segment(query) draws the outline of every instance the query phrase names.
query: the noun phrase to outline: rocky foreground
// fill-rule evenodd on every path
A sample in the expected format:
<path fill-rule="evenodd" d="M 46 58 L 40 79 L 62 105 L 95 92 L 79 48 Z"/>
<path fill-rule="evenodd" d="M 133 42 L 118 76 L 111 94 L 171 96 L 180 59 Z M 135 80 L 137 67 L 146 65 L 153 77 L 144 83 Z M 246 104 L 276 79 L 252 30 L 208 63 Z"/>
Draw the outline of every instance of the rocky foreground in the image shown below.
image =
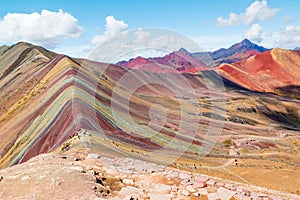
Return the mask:
<path fill-rule="evenodd" d="M 102 199 L 127 200 L 147 199 L 154 200 L 188 199 L 229 200 L 244 200 L 257 199 L 261 200 L 300 199 L 299 196 L 294 195 L 243 184 L 227 181 L 214 177 L 189 172 L 129 158 L 111 158 L 90 152 L 88 148 L 78 147 L 69 150 L 63 153 L 52 153 L 39 155 L 25 163 L 4 169 L 0 171 L 0 200 L 23 199 L 89 199 L 98 200 Z"/>

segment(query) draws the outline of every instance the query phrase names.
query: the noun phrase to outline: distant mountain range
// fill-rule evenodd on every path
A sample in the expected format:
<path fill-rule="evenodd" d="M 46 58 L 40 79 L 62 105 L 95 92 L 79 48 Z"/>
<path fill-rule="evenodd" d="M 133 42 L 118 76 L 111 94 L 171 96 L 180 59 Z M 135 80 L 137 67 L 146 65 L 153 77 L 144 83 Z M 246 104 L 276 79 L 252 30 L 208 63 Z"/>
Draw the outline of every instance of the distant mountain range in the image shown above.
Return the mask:
<path fill-rule="evenodd" d="M 181 73 L 195 73 L 202 70 L 208 69 L 208 66 L 202 62 L 198 59 L 192 56 L 193 55 L 183 48 L 182 48 L 177 51 L 168 54 L 163 57 L 147 58 L 140 57 L 140 56 L 129 60 L 128 62 L 124 61 L 123 61 L 116 64 L 119 65 L 129 69 L 139 69 L 152 72 L 175 72 L 177 71 Z"/>
<path fill-rule="evenodd" d="M 250 40 L 245 39 L 239 43 L 233 45 L 227 49 L 223 48 L 212 52 L 201 52 L 191 53 L 183 48 L 168 54 L 162 57 L 150 58 L 145 58 L 139 57 L 117 63 L 119 65 L 129 69 L 137 69 L 152 72 L 175 72 L 183 74 L 186 73 L 191 73 L 196 74 L 202 71 L 215 71 L 216 73 L 242 87 L 253 91 L 278 93 L 284 90 L 287 95 L 286 90 L 280 88 L 289 85 L 300 85 L 300 77 L 299 73 L 295 73 L 300 69 L 300 64 L 299 62 L 300 56 L 299 52 L 295 50 L 275 49 L 268 49 L 251 42 Z M 297 93 L 300 91 L 294 89 Z"/>
<path fill-rule="evenodd" d="M 270 50 L 251 42 L 247 39 L 245 39 L 239 43 L 233 45 L 227 49 L 223 48 L 212 52 L 199 52 L 189 53 L 186 49 L 182 48 L 167 55 L 163 57 L 149 58 L 144 58 L 140 57 L 134 58 L 128 61 L 122 61 L 116 64 L 126 68 L 135 69 L 142 69 L 148 71 L 173 71 L 175 70 L 181 73 L 194 72 L 205 70 L 208 68 L 218 66 L 223 63 L 227 63 L 229 64 L 243 60 L 248 58 L 254 55 Z"/>
<path fill-rule="evenodd" d="M 233 45 L 227 49 L 226 48 L 222 48 L 218 50 L 212 52 L 208 52 L 202 53 L 203 52 L 196 53 L 192 53 L 192 56 L 200 60 L 204 60 L 211 59 L 213 62 L 215 67 L 223 63 L 228 63 L 228 64 L 240 61 L 248 58 L 259 53 L 261 53 L 266 51 L 270 49 L 268 49 L 251 42 L 250 40 L 246 39 L 245 39 L 239 43 Z M 209 56 L 209 58 L 206 57 Z"/>

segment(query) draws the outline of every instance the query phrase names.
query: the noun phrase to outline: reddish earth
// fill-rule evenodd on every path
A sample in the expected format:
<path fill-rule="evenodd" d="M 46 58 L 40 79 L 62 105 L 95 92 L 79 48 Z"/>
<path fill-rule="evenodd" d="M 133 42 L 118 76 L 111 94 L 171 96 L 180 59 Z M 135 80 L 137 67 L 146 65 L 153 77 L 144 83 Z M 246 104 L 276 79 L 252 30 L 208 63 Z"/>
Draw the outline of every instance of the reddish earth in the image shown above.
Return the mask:
<path fill-rule="evenodd" d="M 79 145 L 85 142 L 92 140 L 97 140 L 97 136 L 83 130 L 66 142 L 70 144 L 70 149 L 66 149 L 62 145 L 56 151 L 46 154 L 42 154 L 31 159 L 27 162 L 4 169 L 0 171 L 0 196 L 1 200 L 21 199 L 23 200 L 38 199 L 86 199 L 95 200 L 144 199 L 151 200 L 155 199 L 166 200 L 196 200 L 221 199 L 265 199 L 282 200 L 287 199 L 294 200 L 298 199 L 298 196 L 287 193 L 252 185 L 242 180 L 235 182 L 215 177 L 215 173 L 212 168 L 209 176 L 196 172 L 190 172 L 131 158 L 125 157 L 117 153 L 113 154 L 104 150 L 100 151 L 89 145 L 85 146 Z M 280 177 L 284 182 L 284 178 Z"/>
<path fill-rule="evenodd" d="M 53 53 L 26 43 L 20 43 L 8 48 L 1 49 L 0 64 L 5 67 L 0 68 L 0 142 L 0 167 L 13 173 L 12 169 L 19 170 L 17 165 L 13 168 L 6 167 L 27 161 L 40 154 L 61 150 L 65 152 L 71 149 L 73 144 L 67 139 L 77 137 L 79 128 L 95 136 L 87 140 L 79 140 L 78 144 L 105 154 L 113 155 L 112 149 L 122 154 L 148 161 L 163 164 L 170 164 L 174 167 L 209 174 L 236 181 L 244 181 L 258 185 L 299 195 L 299 144 L 300 104 L 299 99 L 285 96 L 290 87 L 297 98 L 300 75 L 298 71 L 300 66 L 300 52 L 277 49 L 252 56 L 246 60 L 230 64 L 224 64 L 213 70 L 206 70 L 202 63 L 196 60 L 183 50 L 160 58 L 147 59 L 139 58 L 135 59 L 143 66 L 135 66 L 133 60 L 127 69 L 119 66 L 70 58 L 70 57 Z M 84 175 L 77 171 L 76 178 L 88 181 Z M 59 164 L 52 166 L 48 169 L 55 169 L 59 175 Z M 198 154 L 211 147 L 203 158 Z M 9 182 L 4 181 L 0 183 L 14 184 L 12 178 Z M 272 178 L 275 172 L 281 179 Z M 279 94 L 262 93 L 262 91 L 275 92 Z M 48 167 L 40 169 L 40 174 Z M 75 187 L 70 179 L 70 187 Z M 3 190 L 4 196 L 8 192 Z M 163 71 L 159 66 L 163 65 Z"/>
<path fill-rule="evenodd" d="M 253 91 L 266 92 L 272 92 L 276 93 L 276 88 L 285 86 L 292 85 L 300 86 L 300 76 L 297 72 L 300 68 L 300 55 L 299 51 L 288 50 L 280 49 L 275 49 L 258 54 L 243 61 L 231 64 L 223 64 L 216 69 L 216 72 L 225 78 L 243 87 Z"/>
<path fill-rule="evenodd" d="M 184 49 L 179 49 L 181 50 L 175 51 L 163 57 L 149 58 L 148 59 L 140 57 L 135 58 L 128 61 L 129 62 L 123 61 L 116 64 L 119 65 L 129 69 L 138 69 L 151 72 L 161 72 L 168 73 L 172 72 L 189 73 L 195 73 L 202 70 L 208 69 L 208 67 L 203 63 L 199 60 L 193 57 Z"/>

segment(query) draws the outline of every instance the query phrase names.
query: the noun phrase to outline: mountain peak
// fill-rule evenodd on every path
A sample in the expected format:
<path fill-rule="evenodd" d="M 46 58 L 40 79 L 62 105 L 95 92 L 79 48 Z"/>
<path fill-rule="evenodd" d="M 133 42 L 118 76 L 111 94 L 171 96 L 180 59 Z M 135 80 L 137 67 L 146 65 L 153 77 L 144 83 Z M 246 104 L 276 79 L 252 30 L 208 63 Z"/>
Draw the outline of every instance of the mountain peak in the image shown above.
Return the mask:
<path fill-rule="evenodd" d="M 266 51 L 269 50 L 252 42 L 248 39 L 244 39 L 239 43 L 237 43 L 229 47 L 228 49 L 222 48 L 213 52 L 208 52 L 208 54 L 200 54 L 194 53 L 193 56 L 201 60 L 206 60 L 204 59 L 213 60 L 214 62 L 213 66 L 219 65 L 223 63 L 228 63 L 228 64 L 240 61 L 244 59 L 246 59 L 258 53 L 261 53 Z"/>
<path fill-rule="evenodd" d="M 185 48 L 181 48 L 176 52 L 189 53 Z"/>
<path fill-rule="evenodd" d="M 247 38 L 245 39 L 241 42 L 242 45 L 246 45 L 255 44 L 253 43 L 248 39 Z"/>
<path fill-rule="evenodd" d="M 17 46 L 23 45 L 28 46 L 34 46 L 34 45 L 28 42 L 22 41 L 18 42 L 14 45 Z"/>
<path fill-rule="evenodd" d="M 245 39 L 243 40 L 239 43 L 232 45 L 229 49 L 240 51 L 247 50 L 255 50 L 259 52 L 264 52 L 270 49 L 267 49 L 252 42 L 248 39 Z"/>

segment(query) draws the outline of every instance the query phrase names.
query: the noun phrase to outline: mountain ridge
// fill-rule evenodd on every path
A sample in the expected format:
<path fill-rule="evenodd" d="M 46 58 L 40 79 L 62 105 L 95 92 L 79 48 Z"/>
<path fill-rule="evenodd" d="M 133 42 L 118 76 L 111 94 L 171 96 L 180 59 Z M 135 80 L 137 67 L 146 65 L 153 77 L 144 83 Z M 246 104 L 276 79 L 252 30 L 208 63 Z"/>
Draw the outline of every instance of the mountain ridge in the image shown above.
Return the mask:
<path fill-rule="evenodd" d="M 184 63 L 188 60 L 192 60 L 196 67 L 192 70 L 195 74 L 196 70 L 200 71 L 209 67 L 216 67 L 221 64 L 224 63 L 230 64 L 236 62 L 246 59 L 254 55 L 270 50 L 270 49 L 265 48 L 254 43 L 247 39 L 245 39 L 238 43 L 234 44 L 227 49 L 226 48 L 222 48 L 212 52 L 192 52 L 194 53 L 189 52 L 185 49 L 183 47 L 176 51 L 174 51 L 162 57 L 150 58 L 143 58 L 146 64 L 153 63 L 149 60 L 153 59 L 158 64 L 163 64 L 174 68 L 178 71 L 187 72 L 191 72 L 188 70 L 184 70 L 190 68 L 187 63 L 185 66 Z M 138 69 L 141 64 L 133 59 L 126 61 L 121 61 L 115 64 L 130 68 L 133 66 Z M 175 60 L 178 62 L 182 62 L 183 64 L 183 70 L 177 70 L 178 66 L 171 62 L 173 60 L 167 57 L 174 55 L 181 55 L 182 61 L 179 59 Z M 192 58 L 195 58 L 199 61 L 196 61 Z M 151 67 L 150 69 L 146 69 L 151 72 Z M 142 57 L 136 57 L 140 59 Z"/>
<path fill-rule="evenodd" d="M 246 180 L 254 184 L 295 193 L 298 188 L 282 186 L 282 181 L 297 180 L 289 172 L 299 172 L 296 167 L 300 160 L 293 154 L 298 147 L 299 116 L 300 104 L 298 99 L 285 96 L 284 92 L 290 88 L 282 88 L 281 93 L 273 94 L 250 88 L 240 79 L 229 79 L 239 73 L 256 73 L 264 78 L 267 67 L 283 67 L 296 73 L 294 62 L 298 63 L 300 52 L 277 49 L 253 56 L 243 61 L 228 65 L 230 70 L 220 68 L 204 70 L 196 73 L 183 73 L 171 71 L 160 71 L 154 72 L 137 69 L 127 69 L 116 65 L 72 58 L 60 53 L 49 59 L 36 49 L 32 55 L 27 45 L 18 45 L 9 49 L 4 56 L 0 56 L 1 72 L 5 72 L 10 67 L 15 66 L 0 79 L 0 169 L 25 162 L 38 155 L 55 151 L 71 153 L 77 145 L 92 149 L 99 153 L 112 154 L 116 151 L 124 155 L 148 161 L 208 174 L 206 165 L 210 172 L 235 181 Z M 212 148 L 203 159 L 199 159 L 199 153 L 204 148 Z M 216 138 L 206 138 L 209 130 L 221 134 Z M 266 182 L 275 170 L 282 179 L 276 179 Z M 79 131 L 87 137 L 94 136 L 89 140 L 84 140 L 76 135 Z M 230 173 L 220 173 L 218 166 L 224 166 Z M 73 138 L 79 138 L 78 143 L 70 143 Z M 293 79 L 299 80 L 298 74 L 294 74 Z M 167 61 L 175 58 L 171 55 Z M 190 66 L 186 59 L 185 66 Z M 20 58 L 22 62 L 14 62 Z M 268 173 L 259 173 L 263 170 Z M 77 158 L 74 163 L 81 160 Z M 283 165 L 286 170 L 281 170 Z M 298 91 L 296 86 L 293 90 Z M 185 51 L 181 50 L 182 55 Z"/>

